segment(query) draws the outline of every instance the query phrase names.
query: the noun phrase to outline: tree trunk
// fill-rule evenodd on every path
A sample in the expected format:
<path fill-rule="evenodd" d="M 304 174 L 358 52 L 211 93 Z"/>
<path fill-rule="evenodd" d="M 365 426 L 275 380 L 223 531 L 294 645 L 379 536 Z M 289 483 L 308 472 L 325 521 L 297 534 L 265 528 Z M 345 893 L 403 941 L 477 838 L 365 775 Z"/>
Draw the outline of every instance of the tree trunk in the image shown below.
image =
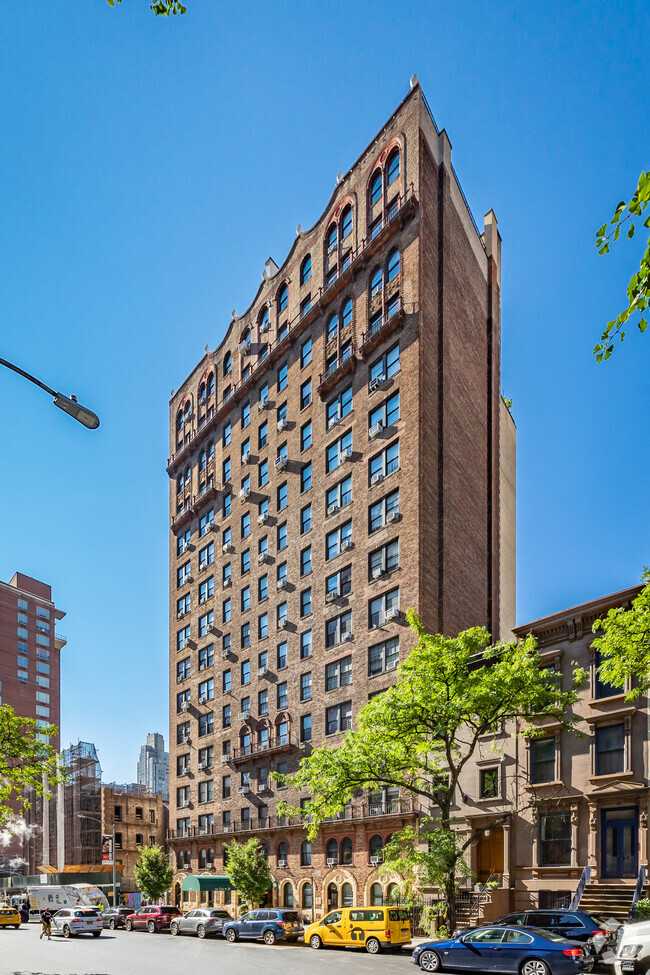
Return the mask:
<path fill-rule="evenodd" d="M 447 876 L 445 886 L 445 894 L 447 902 L 447 912 L 446 916 L 448 932 L 448 937 L 452 936 L 456 928 L 456 888 L 455 863 Z"/>

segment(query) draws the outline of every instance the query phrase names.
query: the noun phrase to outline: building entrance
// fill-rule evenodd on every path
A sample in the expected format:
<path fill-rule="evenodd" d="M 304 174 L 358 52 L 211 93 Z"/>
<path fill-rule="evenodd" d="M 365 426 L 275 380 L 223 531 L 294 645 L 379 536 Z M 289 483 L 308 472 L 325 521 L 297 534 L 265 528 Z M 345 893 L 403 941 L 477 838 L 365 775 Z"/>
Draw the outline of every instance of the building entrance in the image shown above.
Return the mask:
<path fill-rule="evenodd" d="M 621 809 L 603 809 L 601 815 L 601 874 L 603 878 L 632 878 L 637 876 L 638 870 L 638 811 L 635 807 Z"/>

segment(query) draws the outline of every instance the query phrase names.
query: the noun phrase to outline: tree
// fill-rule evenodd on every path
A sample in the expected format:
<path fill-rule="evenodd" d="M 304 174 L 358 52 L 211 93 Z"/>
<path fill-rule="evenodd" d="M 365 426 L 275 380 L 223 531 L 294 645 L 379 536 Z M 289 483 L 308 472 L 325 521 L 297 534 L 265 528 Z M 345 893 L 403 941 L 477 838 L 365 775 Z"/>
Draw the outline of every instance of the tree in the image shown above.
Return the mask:
<path fill-rule="evenodd" d="M 225 870 L 233 888 L 237 891 L 244 902 L 250 907 L 263 903 L 272 884 L 272 878 L 266 853 L 257 839 L 253 838 L 241 844 L 234 840 L 225 846 L 227 860 Z"/>
<path fill-rule="evenodd" d="M 452 931 L 455 925 L 456 877 L 465 870 L 462 859 L 475 836 L 462 836 L 451 811 L 460 776 L 478 747 L 481 736 L 506 723 L 514 732 L 532 737 L 543 733 L 535 719 L 549 716 L 571 731 L 577 719 L 567 713 L 587 679 L 585 670 L 574 670 L 569 690 L 561 690 L 553 676 L 542 668 L 534 639 L 491 646 L 489 633 L 482 628 L 469 629 L 455 638 L 427 634 L 413 610 L 406 614 L 418 643 L 397 670 L 396 684 L 372 699 L 357 713 L 356 730 L 347 731 L 338 749 L 324 743 L 302 761 L 298 770 L 287 783 L 310 794 L 302 809 L 281 805 L 280 814 L 304 816 L 309 837 L 314 839 L 323 820 L 338 814 L 361 790 L 392 786 L 421 800 L 432 845 L 432 854 L 424 854 L 417 841 L 421 838 L 403 831 L 393 862 L 405 857 L 424 883 L 434 882 L 444 893 L 447 904 L 447 925 Z"/>
<path fill-rule="evenodd" d="M 134 865 L 134 872 L 135 880 L 139 890 L 150 901 L 156 902 L 171 886 L 174 872 L 168 856 L 159 844 L 141 848 L 138 858 Z"/>
<path fill-rule="evenodd" d="M 633 699 L 650 687 L 650 569 L 646 568 L 641 579 L 645 584 L 638 595 L 632 602 L 631 608 L 617 607 L 610 609 L 605 617 L 594 622 L 592 630 L 596 633 L 602 630 L 602 635 L 596 638 L 593 645 L 601 653 L 600 679 L 623 690 L 628 679 L 634 679 L 636 686 L 627 693 L 628 699 Z"/>
<path fill-rule="evenodd" d="M 0 705 L 0 829 L 12 831 L 13 826 L 20 823 L 20 815 L 30 804 L 24 790 L 33 790 L 37 795 L 47 794 L 47 788 L 66 779 L 65 771 L 58 766 L 58 752 L 47 742 L 40 739 L 44 737 L 51 738 L 57 734 L 57 729 L 52 725 L 41 727 L 36 720 L 18 716 L 9 705 Z"/>
<path fill-rule="evenodd" d="M 624 326 L 638 315 L 637 326 L 642 333 L 647 329 L 647 322 L 643 314 L 650 299 L 650 236 L 640 261 L 639 270 L 632 275 L 627 290 L 628 303 L 615 320 L 609 321 L 593 351 L 598 363 L 606 360 L 612 355 L 617 337 L 621 343 L 625 337 Z M 633 238 L 637 224 L 650 201 L 650 171 L 646 172 L 641 171 L 637 188 L 629 202 L 619 201 L 611 220 L 600 227 L 596 236 L 596 246 L 600 255 L 609 254 L 610 244 L 618 240 L 623 226 L 628 223 L 627 238 Z M 650 216 L 643 223 L 643 227 L 650 228 Z"/>
<path fill-rule="evenodd" d="M 186 13 L 186 7 L 178 0 L 155 0 L 150 3 L 150 8 L 156 16 L 166 16 Z M 108 4 L 112 7 L 117 3 L 122 3 L 122 0 L 107 0 Z"/>

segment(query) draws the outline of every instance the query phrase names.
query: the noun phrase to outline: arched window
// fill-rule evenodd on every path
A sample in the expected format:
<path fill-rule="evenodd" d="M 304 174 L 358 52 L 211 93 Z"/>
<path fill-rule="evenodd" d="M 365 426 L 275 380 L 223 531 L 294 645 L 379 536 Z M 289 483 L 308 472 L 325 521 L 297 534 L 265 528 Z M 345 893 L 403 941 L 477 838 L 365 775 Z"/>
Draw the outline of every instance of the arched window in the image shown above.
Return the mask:
<path fill-rule="evenodd" d="M 210 373 L 208 377 L 206 389 L 207 395 L 209 397 L 213 395 L 215 387 L 215 381 L 214 374 Z"/>
<path fill-rule="evenodd" d="M 371 858 L 377 856 L 381 858 L 384 845 L 384 842 L 380 834 L 375 834 L 370 838 L 369 847 L 369 854 Z"/>
<path fill-rule="evenodd" d="M 200 402 L 204 402 L 206 398 L 206 387 L 205 383 L 201 382 L 199 389 L 199 400 Z"/>
<path fill-rule="evenodd" d="M 245 346 L 247 351 L 250 351 L 251 339 L 251 333 L 249 328 L 246 328 L 243 332 L 241 336 L 240 343 L 240 352 L 244 352 L 241 346 Z"/>
<path fill-rule="evenodd" d="M 283 906 L 286 908 L 294 908 L 294 899 L 293 888 L 291 884 L 287 882 L 284 886 L 283 891 Z"/>
<path fill-rule="evenodd" d="M 185 413 L 184 419 L 186 426 L 189 421 L 191 416 L 191 405 L 189 400 L 185 403 L 184 410 L 184 415 Z"/>
<path fill-rule="evenodd" d="M 260 846 L 260 850 L 263 855 L 267 860 L 268 858 L 268 847 L 266 843 L 262 843 Z"/>
<path fill-rule="evenodd" d="M 176 419 L 176 430 L 178 434 L 182 430 L 184 425 L 184 416 L 182 410 L 179 410 Z"/>
<path fill-rule="evenodd" d="M 223 365 L 223 373 L 225 377 L 230 374 L 232 370 L 232 357 L 230 352 L 227 352 L 224 358 Z"/>
<path fill-rule="evenodd" d="M 338 890 L 336 884 L 330 883 L 327 889 L 327 909 L 329 910 L 337 908 L 339 907 Z"/>
<path fill-rule="evenodd" d="M 387 180 L 387 186 L 390 186 L 398 178 L 400 171 L 400 156 L 399 149 L 394 149 L 390 155 L 386 166 Z"/>
<path fill-rule="evenodd" d="M 202 848 L 199 852 L 199 869 L 205 869 L 207 866 L 207 853 L 206 849 Z"/>
<path fill-rule="evenodd" d="M 341 889 L 341 907 L 349 907 L 353 906 L 354 899 L 353 894 L 353 889 L 351 884 L 346 882 L 343 885 Z"/>
<path fill-rule="evenodd" d="M 277 300 L 277 310 L 279 315 L 284 311 L 286 311 L 288 304 L 288 288 L 286 284 L 283 284 L 278 293 Z"/>
<path fill-rule="evenodd" d="M 341 217 L 341 238 L 342 242 L 346 240 L 348 236 L 350 236 L 352 232 L 352 209 L 349 204 L 344 210 Z"/>
<path fill-rule="evenodd" d="M 342 315 L 341 328 L 344 329 L 351 324 L 352 320 L 352 299 L 350 298 L 343 304 Z"/>
<path fill-rule="evenodd" d="M 204 472 L 206 468 L 207 462 L 207 452 L 205 448 L 200 452 L 199 469 L 200 472 Z"/>
<path fill-rule="evenodd" d="M 371 906 L 382 906 L 383 902 L 383 897 L 381 885 L 378 883 L 373 883 L 370 889 L 370 902 Z"/>
<path fill-rule="evenodd" d="M 332 253 L 337 249 L 338 241 L 338 228 L 336 223 L 333 223 L 328 230 L 326 242 L 328 255 Z"/>
<path fill-rule="evenodd" d="M 278 867 L 282 861 L 285 864 L 288 860 L 288 844 L 283 841 L 278 844 L 277 851 L 277 855 Z"/>
<path fill-rule="evenodd" d="M 370 298 L 372 299 L 381 294 L 383 283 L 383 274 L 381 268 L 377 268 L 372 275 L 370 285 Z"/>
<path fill-rule="evenodd" d="M 262 336 L 267 334 L 269 330 L 269 316 L 268 309 L 266 306 L 262 311 L 260 315 L 259 322 L 259 327 L 260 335 Z"/>
<path fill-rule="evenodd" d="M 332 838 L 327 841 L 326 848 L 326 857 L 327 861 L 333 860 L 335 864 L 338 863 L 338 841 L 334 838 Z"/>
<path fill-rule="evenodd" d="M 282 720 L 277 726 L 277 743 L 283 745 L 288 744 L 288 722 Z"/>
<path fill-rule="evenodd" d="M 311 277 L 311 255 L 308 254 L 303 260 L 300 270 L 300 286 L 304 285 Z"/>
<path fill-rule="evenodd" d="M 400 267 L 400 260 L 399 249 L 393 250 L 389 256 L 387 264 L 387 282 L 389 282 L 399 275 Z"/>
<path fill-rule="evenodd" d="M 301 893 L 301 904 L 302 908 L 309 909 L 313 908 L 313 889 L 311 883 L 308 882 L 303 885 Z"/>
<path fill-rule="evenodd" d="M 301 845 L 301 866 L 311 866 L 312 858 L 312 849 L 310 841 L 304 841 Z"/>
<path fill-rule="evenodd" d="M 245 731 L 240 738 L 241 747 L 243 755 L 250 755 L 251 751 L 251 736 L 250 731 Z"/>
<path fill-rule="evenodd" d="M 328 342 L 334 339 L 338 332 L 338 325 L 339 323 L 338 316 L 335 312 L 330 318 L 328 322 L 327 331 L 327 340 Z"/>
<path fill-rule="evenodd" d="M 390 883 L 387 889 L 386 898 L 389 904 L 395 904 L 399 903 L 399 889 L 398 884 L 393 882 L 394 883 Z"/>
<path fill-rule="evenodd" d="M 352 865 L 352 841 L 350 837 L 346 837 L 340 841 L 340 862 L 344 865 Z"/>
<path fill-rule="evenodd" d="M 214 848 L 209 848 L 207 851 L 207 864 L 208 868 L 213 868 L 215 860 L 215 852 Z"/>
<path fill-rule="evenodd" d="M 370 194 L 370 201 L 371 207 L 381 199 L 382 191 L 382 174 L 379 168 L 373 175 L 370 184 L 369 192 Z"/>
<path fill-rule="evenodd" d="M 258 743 L 262 749 L 267 749 L 269 745 L 269 728 L 265 726 L 258 729 Z"/>

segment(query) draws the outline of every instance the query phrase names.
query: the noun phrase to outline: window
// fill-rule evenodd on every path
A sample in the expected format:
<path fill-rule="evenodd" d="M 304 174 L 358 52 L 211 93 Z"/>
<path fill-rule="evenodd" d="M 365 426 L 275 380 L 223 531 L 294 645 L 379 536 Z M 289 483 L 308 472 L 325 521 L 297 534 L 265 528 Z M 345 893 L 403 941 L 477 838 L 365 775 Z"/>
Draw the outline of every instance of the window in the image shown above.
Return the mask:
<path fill-rule="evenodd" d="M 258 445 L 259 449 L 265 448 L 268 444 L 268 421 L 265 420 L 260 426 L 258 430 Z"/>
<path fill-rule="evenodd" d="M 231 671 L 232 670 L 228 669 L 223 672 L 222 677 L 222 683 L 223 693 L 231 693 Z"/>
<path fill-rule="evenodd" d="M 241 557 L 241 575 L 248 573 L 250 570 L 250 549 L 247 549 L 242 552 Z"/>
<path fill-rule="evenodd" d="M 277 309 L 279 314 L 287 309 L 288 301 L 288 288 L 286 284 L 283 284 L 280 289 L 278 293 L 277 300 Z"/>
<path fill-rule="evenodd" d="M 381 268 L 377 268 L 373 273 L 370 282 L 370 298 L 371 300 L 381 295 L 383 284 L 383 273 Z"/>
<path fill-rule="evenodd" d="M 228 655 L 231 649 L 231 634 L 227 634 L 223 636 L 222 647 L 224 657 Z"/>
<path fill-rule="evenodd" d="M 300 317 L 303 318 L 311 308 L 311 295 L 309 294 L 301 301 L 300 308 Z"/>
<path fill-rule="evenodd" d="M 282 625 L 286 624 L 287 618 L 287 602 L 283 602 L 278 605 L 276 611 L 276 618 L 278 627 Z"/>
<path fill-rule="evenodd" d="M 241 684 L 246 685 L 250 683 L 250 660 L 241 662 Z"/>
<path fill-rule="evenodd" d="M 213 780 L 207 780 L 199 782 L 198 793 L 198 802 L 203 803 L 212 802 L 214 798 Z"/>
<path fill-rule="evenodd" d="M 329 691 L 337 689 L 342 686 L 352 684 L 352 656 L 347 656 L 326 665 L 325 674 L 325 690 Z"/>
<path fill-rule="evenodd" d="M 310 462 L 303 466 L 301 473 L 301 493 L 303 493 L 310 489 L 312 485 L 312 464 Z"/>
<path fill-rule="evenodd" d="M 301 633 L 300 638 L 300 659 L 306 659 L 312 656 L 312 633 L 310 629 Z"/>
<path fill-rule="evenodd" d="M 277 645 L 277 668 L 282 669 L 287 666 L 287 642 L 283 642 Z"/>
<path fill-rule="evenodd" d="M 310 700 L 312 696 L 312 677 L 311 672 L 301 674 L 300 685 L 300 700 L 303 701 Z"/>
<path fill-rule="evenodd" d="M 603 662 L 601 651 L 596 651 L 594 662 L 595 672 L 595 698 L 600 699 L 605 698 L 623 693 L 623 688 L 607 683 L 600 678 L 600 669 Z"/>
<path fill-rule="evenodd" d="M 191 574 L 191 567 L 190 562 L 184 563 L 184 565 L 177 569 L 177 587 L 183 586 Z"/>
<path fill-rule="evenodd" d="M 243 428 L 247 427 L 250 423 L 250 402 L 247 402 L 242 405 L 241 412 L 241 424 Z"/>
<path fill-rule="evenodd" d="M 188 594 L 177 600 L 177 617 L 181 617 L 190 612 L 191 604 L 191 598 L 190 594 Z M 27 652 L 27 645 L 19 642 L 18 649 Z"/>
<path fill-rule="evenodd" d="M 184 744 L 190 735 L 190 721 L 184 722 L 178 725 L 176 734 L 177 744 Z"/>
<path fill-rule="evenodd" d="M 230 375 L 232 367 L 232 357 L 230 352 L 227 352 L 224 358 L 223 365 L 223 376 Z"/>
<path fill-rule="evenodd" d="M 283 482 L 277 489 L 277 510 L 280 511 L 287 507 L 288 503 L 288 487 L 287 482 Z"/>
<path fill-rule="evenodd" d="M 231 599 L 227 599 L 223 601 L 222 608 L 222 622 L 226 623 L 230 622 L 231 618 Z"/>
<path fill-rule="evenodd" d="M 312 383 L 310 378 L 303 383 L 300 388 L 300 409 L 302 410 L 311 404 L 312 400 Z"/>
<path fill-rule="evenodd" d="M 340 393 L 332 400 L 328 402 L 326 411 L 327 425 L 328 429 L 349 414 L 352 410 L 353 402 L 352 387 L 351 385 Z"/>
<path fill-rule="evenodd" d="M 349 610 L 331 619 L 326 622 L 326 648 L 337 645 L 347 638 L 349 633 L 351 636 L 352 614 Z"/>
<path fill-rule="evenodd" d="M 231 461 L 229 457 L 224 459 L 222 466 L 222 478 L 224 482 L 229 482 L 231 479 Z"/>
<path fill-rule="evenodd" d="M 311 447 L 312 443 L 312 422 L 310 420 L 301 427 L 301 451 L 304 451 Z"/>
<path fill-rule="evenodd" d="M 326 560 L 329 560 L 339 555 L 341 551 L 347 550 L 350 546 L 352 535 L 352 520 L 349 520 L 326 534 Z"/>
<path fill-rule="evenodd" d="M 606 775 L 618 773 L 625 771 L 625 728 L 623 723 L 603 726 L 597 726 L 595 732 L 595 747 L 596 753 L 595 757 L 596 775 Z"/>
<path fill-rule="evenodd" d="M 389 256 L 387 264 L 387 282 L 391 282 L 393 280 L 399 275 L 400 267 L 400 257 L 398 249 L 394 249 Z"/>
<path fill-rule="evenodd" d="M 222 505 L 223 509 L 223 517 L 226 518 L 230 516 L 232 508 L 232 493 L 230 492 L 224 493 Z"/>
<path fill-rule="evenodd" d="M 372 627 L 378 627 L 383 625 L 387 622 L 391 610 L 399 609 L 399 586 L 370 600 L 369 605 L 369 625 Z"/>
<path fill-rule="evenodd" d="M 481 799 L 493 799 L 498 797 L 499 793 L 499 766 L 480 770 L 479 794 Z"/>
<path fill-rule="evenodd" d="M 303 260 L 300 270 L 300 286 L 304 285 L 311 277 L 311 255 L 308 254 Z"/>
<path fill-rule="evenodd" d="M 212 526 L 214 519 L 214 508 L 212 508 L 202 516 L 201 516 L 199 524 L 199 537 L 203 537 L 208 531 L 211 524 Z"/>
<path fill-rule="evenodd" d="M 301 551 L 300 558 L 300 573 L 302 577 L 312 572 L 312 553 L 311 546 L 308 546 Z"/>
<path fill-rule="evenodd" d="M 373 504 L 369 509 L 369 532 L 373 532 L 385 526 L 390 515 L 394 516 L 399 514 L 399 488 Z"/>
<path fill-rule="evenodd" d="M 311 866 L 312 860 L 312 852 L 311 843 L 308 841 L 302 841 L 301 847 L 300 862 L 301 866 Z"/>
<path fill-rule="evenodd" d="M 258 554 L 262 555 L 266 555 L 268 552 L 268 536 L 263 536 L 258 543 Z"/>
<path fill-rule="evenodd" d="M 241 537 L 244 538 L 248 537 L 250 535 L 251 527 L 251 520 L 250 511 L 241 516 Z"/>
<path fill-rule="evenodd" d="M 369 479 L 371 485 L 396 472 L 399 468 L 399 440 L 397 440 L 369 460 Z"/>
<path fill-rule="evenodd" d="M 258 505 L 258 523 L 261 516 L 262 518 L 262 523 L 268 518 L 269 508 L 269 501 L 267 497 Z"/>
<path fill-rule="evenodd" d="M 187 626 L 177 631 L 177 637 L 176 641 L 177 651 L 184 649 L 189 645 L 190 638 L 191 634 L 191 630 L 190 626 Z"/>
<path fill-rule="evenodd" d="M 304 534 L 310 531 L 312 526 L 312 508 L 310 504 L 301 509 L 300 518 L 300 533 Z"/>
<path fill-rule="evenodd" d="M 262 716 L 268 714 L 268 691 L 269 690 L 265 689 L 258 692 L 258 715 Z"/>
<path fill-rule="evenodd" d="M 190 666 L 190 658 L 188 657 L 182 660 L 177 662 L 177 681 L 181 681 L 186 679 L 190 677 L 191 673 Z"/>
<path fill-rule="evenodd" d="M 277 546 L 278 552 L 286 548 L 288 543 L 287 532 L 287 523 L 285 522 L 282 524 L 277 526 Z"/>
<path fill-rule="evenodd" d="M 352 232 L 352 208 L 348 205 L 344 210 L 341 217 L 341 239 L 343 243 Z"/>
<path fill-rule="evenodd" d="M 545 738 L 533 738 L 530 742 L 530 783 L 534 784 L 553 781 L 556 779 L 555 762 L 555 753 L 556 747 L 555 736 Z"/>
<path fill-rule="evenodd" d="M 350 564 L 327 577 L 326 580 L 326 595 L 331 593 L 336 595 L 337 597 L 349 594 L 352 589 L 351 582 L 352 574 Z"/>
<path fill-rule="evenodd" d="M 213 734 L 214 728 L 214 716 L 212 711 L 199 715 L 198 729 L 199 738 L 209 734 Z"/>
<path fill-rule="evenodd" d="M 213 624 L 213 620 L 214 616 L 213 611 L 209 611 L 209 612 L 203 615 L 199 619 L 199 637 L 203 637 L 207 635 L 209 629 Z"/>
<path fill-rule="evenodd" d="M 336 511 L 350 503 L 352 499 L 352 476 L 349 475 L 329 489 L 326 493 L 326 510 L 328 515 L 334 514 Z"/>
<path fill-rule="evenodd" d="M 280 392 L 287 388 L 288 382 L 288 367 L 287 362 L 283 362 L 278 369 L 277 378 L 277 388 L 278 392 Z"/>
<path fill-rule="evenodd" d="M 343 460 L 351 455 L 352 449 L 352 430 L 349 430 L 327 447 L 326 458 L 326 472 L 329 473 L 339 467 Z"/>
<path fill-rule="evenodd" d="M 277 459 L 283 461 L 286 465 L 288 458 L 288 452 L 287 443 L 285 440 L 277 449 Z"/>
<path fill-rule="evenodd" d="M 377 380 L 382 381 L 390 378 L 398 372 L 400 367 L 399 352 L 399 343 L 397 343 L 392 347 L 371 365 L 369 369 L 369 381 Z"/>
<path fill-rule="evenodd" d="M 368 651 L 368 672 L 369 676 L 373 676 L 396 668 L 399 662 L 399 638 L 392 638 L 388 640 L 370 647 Z"/>
<path fill-rule="evenodd" d="M 214 543 L 210 542 L 207 546 L 199 550 L 199 569 L 201 570 L 214 562 Z"/>
<path fill-rule="evenodd" d="M 338 243 L 338 228 L 336 223 L 333 223 L 330 227 L 327 234 L 326 243 L 327 251 L 328 255 L 332 254 L 337 249 Z"/>
<path fill-rule="evenodd" d="M 180 535 L 177 539 L 177 555 L 178 557 L 182 556 L 189 546 L 191 541 L 191 531 L 189 528 L 184 534 Z"/>
<path fill-rule="evenodd" d="M 281 710 L 287 709 L 288 704 L 287 683 L 286 681 L 277 684 L 277 708 Z"/>
<path fill-rule="evenodd" d="M 301 716 L 300 723 L 300 738 L 301 742 L 307 742 L 311 740 L 312 736 L 312 719 L 311 714 Z"/>
<path fill-rule="evenodd" d="M 213 645 L 211 643 L 210 645 L 199 650 L 199 670 L 204 670 L 213 665 L 214 661 Z"/>
<path fill-rule="evenodd" d="M 571 865 L 571 824 L 569 812 L 555 812 L 540 814 L 540 866 L 555 865 Z"/>
<path fill-rule="evenodd" d="M 302 591 L 300 595 L 300 614 L 301 618 L 310 615 L 312 612 L 312 592 L 311 587 Z"/>
<path fill-rule="evenodd" d="M 328 343 L 337 338 L 339 326 L 339 321 L 338 314 L 334 313 L 330 318 L 328 322 L 327 329 L 327 341 Z"/>
<path fill-rule="evenodd" d="M 285 401 L 277 407 L 276 414 L 277 423 L 280 424 L 283 422 L 286 423 L 288 416 L 288 411 L 287 402 Z"/>
<path fill-rule="evenodd" d="M 261 639 L 268 637 L 268 613 L 262 613 L 258 618 L 258 638 Z"/>
<path fill-rule="evenodd" d="M 391 542 L 371 552 L 369 559 L 369 580 L 380 578 L 383 575 L 393 571 L 399 567 L 399 540 L 396 539 Z"/>
<path fill-rule="evenodd" d="M 300 358 L 301 368 L 303 368 L 312 362 L 312 340 L 310 336 L 301 344 L 301 353 Z"/>
<path fill-rule="evenodd" d="M 399 390 L 381 404 L 369 413 L 369 426 L 372 427 L 379 423 L 383 427 L 387 427 L 392 425 L 400 419 L 400 403 Z"/>
<path fill-rule="evenodd" d="M 373 175 L 371 180 L 369 189 L 370 205 L 373 206 L 381 200 L 382 192 L 382 173 L 379 168 Z"/>
<path fill-rule="evenodd" d="M 400 171 L 400 158 L 399 149 L 395 149 L 389 157 L 386 168 L 387 176 L 387 186 L 390 186 L 398 178 Z"/>
<path fill-rule="evenodd" d="M 258 601 L 262 601 L 268 598 L 268 576 L 269 575 L 265 574 L 258 579 Z"/>
<path fill-rule="evenodd" d="M 326 708 L 326 714 L 325 731 L 326 735 L 330 735 L 345 731 L 350 729 L 352 725 L 352 706 L 350 701 L 337 705 Z"/>

